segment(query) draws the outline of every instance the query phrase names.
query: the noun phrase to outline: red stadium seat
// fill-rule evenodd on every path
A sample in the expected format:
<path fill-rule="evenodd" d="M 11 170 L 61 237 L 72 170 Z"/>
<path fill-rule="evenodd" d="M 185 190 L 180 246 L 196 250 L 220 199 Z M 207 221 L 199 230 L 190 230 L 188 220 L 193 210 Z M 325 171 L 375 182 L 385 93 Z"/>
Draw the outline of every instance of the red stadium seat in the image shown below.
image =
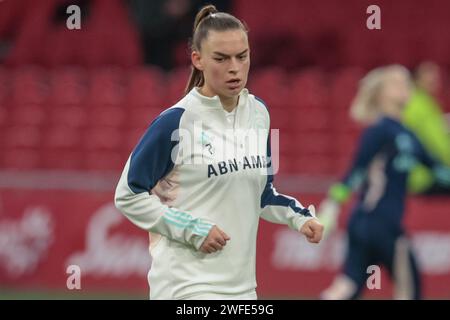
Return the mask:
<path fill-rule="evenodd" d="M 137 30 L 128 13 L 126 5 L 120 0 L 110 0 L 108 1 L 100 0 L 93 2 L 91 19 L 92 23 L 93 36 L 92 39 L 97 39 L 97 43 L 91 43 L 96 47 L 103 48 L 104 52 L 101 63 L 105 64 L 118 65 L 125 67 L 129 67 L 138 65 L 142 62 L 142 58 Z"/>
<path fill-rule="evenodd" d="M 127 115 L 127 123 L 126 123 L 129 128 L 140 129 L 146 129 L 160 113 L 165 110 L 158 108 L 148 108 L 142 107 L 140 108 L 135 108 L 129 111 Z"/>
<path fill-rule="evenodd" d="M 83 106 L 87 93 L 87 76 L 84 70 L 80 68 L 69 67 L 65 68 L 60 68 L 50 72 L 50 82 L 51 84 L 49 101 L 51 105 L 55 107 L 68 106 Z"/>
<path fill-rule="evenodd" d="M 294 158 L 288 155 L 281 153 L 278 156 L 278 158 L 274 155 L 272 159 L 273 163 L 273 170 L 275 170 L 275 174 L 287 174 L 292 173 L 292 169 Z"/>
<path fill-rule="evenodd" d="M 333 120 L 330 124 L 330 128 L 332 131 L 339 132 L 358 132 L 361 130 L 362 126 L 354 120 L 351 117 L 350 113 L 349 108 L 347 109 L 336 109 L 332 110 L 332 114 Z"/>
<path fill-rule="evenodd" d="M 119 127 L 125 122 L 126 118 L 126 110 L 121 106 L 111 106 L 107 107 L 100 107 L 89 109 L 87 112 L 87 117 L 89 126 L 94 127 Z"/>
<path fill-rule="evenodd" d="M 83 170 L 85 156 L 80 152 L 74 150 L 64 149 L 46 149 L 45 152 L 41 152 L 40 159 L 41 157 L 41 167 L 44 169 L 73 170 Z"/>
<path fill-rule="evenodd" d="M 356 132 L 348 132 L 346 133 L 340 133 L 333 135 L 332 140 L 333 142 L 331 152 L 335 160 L 333 163 L 333 173 L 337 173 L 341 174 L 349 167 L 355 155 L 355 152 L 358 146 L 360 134 Z"/>
<path fill-rule="evenodd" d="M 326 100 L 325 99 L 328 95 L 327 88 L 324 82 L 324 76 L 320 70 L 314 69 L 306 70 L 294 75 L 290 80 L 291 84 L 289 92 L 289 100 L 292 109 L 305 109 L 324 108 Z"/>
<path fill-rule="evenodd" d="M 357 146 L 359 142 L 360 138 L 361 132 L 357 131 L 348 131 L 344 132 L 338 132 L 336 133 L 332 136 L 333 140 L 333 146 L 334 146 L 339 150 L 354 150 Z"/>
<path fill-rule="evenodd" d="M 294 139 L 295 139 L 295 132 L 285 131 L 280 130 L 278 134 L 279 134 L 279 138 L 278 141 L 275 139 L 275 135 L 273 134 L 272 133 L 271 140 L 271 151 L 273 155 L 277 151 L 277 147 L 275 144 L 278 142 L 278 151 L 279 153 L 284 155 L 289 156 L 295 153 L 293 149 L 297 147 L 297 144 Z"/>
<path fill-rule="evenodd" d="M 105 150 L 112 151 L 110 150 L 118 151 L 122 146 L 123 140 L 123 136 L 121 131 L 117 129 L 108 127 L 104 127 L 100 128 L 93 128 L 86 130 L 82 133 L 82 145 L 85 150 Z"/>
<path fill-rule="evenodd" d="M 8 35 L 15 29 L 22 25 L 25 19 L 27 18 L 24 12 L 27 8 L 27 5 L 30 5 L 29 1 L 25 0 L 18 0 L 14 1 L 3 1 L 0 5 L 0 34 L 4 35 Z"/>
<path fill-rule="evenodd" d="M 329 104 L 332 109 L 348 109 L 357 91 L 358 84 L 360 80 L 364 75 L 363 69 L 358 68 L 347 68 L 336 72 L 332 78 L 330 92 Z"/>
<path fill-rule="evenodd" d="M 296 123 L 294 118 L 286 109 L 280 108 L 274 108 L 269 110 L 270 112 L 270 121 L 271 121 L 270 125 L 271 129 L 279 129 L 281 133 L 286 132 L 288 132 L 297 129 L 299 125 L 300 124 Z"/>
<path fill-rule="evenodd" d="M 12 66 L 19 66 L 27 64 L 42 63 L 42 44 L 48 30 L 48 24 L 49 18 L 52 13 L 56 0 L 50 0 L 48 1 L 44 1 L 38 4 L 32 1 L 16 1 L 20 2 L 22 7 L 18 15 L 22 18 L 22 23 L 17 26 L 14 31 L 15 37 L 14 46 L 12 46 L 11 51 L 7 56 L 5 60 L 5 64 Z"/>
<path fill-rule="evenodd" d="M 300 156 L 307 155 L 315 156 L 316 155 L 325 156 L 329 156 L 332 152 L 333 141 L 331 136 L 329 134 L 322 132 L 297 132 L 291 141 L 292 147 L 292 154 Z"/>
<path fill-rule="evenodd" d="M 45 35 L 42 39 L 43 46 L 40 48 L 39 59 L 43 65 L 52 68 L 79 63 L 77 55 L 77 45 L 80 46 L 82 38 L 86 35 L 86 30 L 83 29 L 75 31 L 67 29 L 66 24 L 59 24 L 46 29 Z"/>
<path fill-rule="evenodd" d="M 49 122 L 55 126 L 59 125 L 71 127 L 84 127 L 87 123 L 87 117 L 85 108 L 77 106 L 61 106 L 60 108 L 56 107 L 52 108 L 49 117 Z"/>
<path fill-rule="evenodd" d="M 181 98 L 184 96 L 185 89 L 189 78 L 190 72 L 190 67 L 183 67 L 178 69 L 173 70 L 168 76 L 167 82 L 167 107 L 169 107 L 176 103 Z"/>
<path fill-rule="evenodd" d="M 45 102 L 49 92 L 47 74 L 43 68 L 32 66 L 28 66 L 15 70 L 11 77 L 11 85 L 12 101 L 13 105 L 42 104 Z"/>
<path fill-rule="evenodd" d="M 353 154 L 349 152 L 347 153 L 342 153 L 333 157 L 333 161 L 331 163 L 330 173 L 334 175 L 335 176 L 340 178 L 344 176 L 352 165 L 353 155 Z"/>
<path fill-rule="evenodd" d="M 283 101 L 283 97 L 287 97 L 287 79 L 285 71 L 283 69 L 274 67 L 275 68 L 265 68 L 258 71 L 258 70 L 251 74 L 249 80 L 249 85 L 250 91 L 260 98 L 266 103 L 268 108 L 271 113 L 273 109 L 278 109 L 282 108 L 286 113 L 286 110 Z"/>
<path fill-rule="evenodd" d="M 26 170 L 30 170 L 34 169 L 39 168 L 40 164 L 40 159 L 38 150 L 35 148 L 6 148 L 2 150 L 0 157 L 0 165 L 2 169 Z"/>
<path fill-rule="evenodd" d="M 155 68 L 142 68 L 138 69 L 135 69 L 130 72 L 128 89 L 125 100 L 126 107 L 146 107 L 159 108 L 170 107 L 164 105 L 167 100 L 165 86 L 166 80 L 161 72 Z"/>
<path fill-rule="evenodd" d="M 75 128 L 59 125 L 61 126 L 50 127 L 45 130 L 44 135 L 44 139 L 41 150 L 41 164 L 44 169 L 78 169 L 82 168 L 82 163 L 83 155 L 81 151 L 81 139 L 80 132 Z"/>
<path fill-rule="evenodd" d="M 8 111 L 5 107 L 0 104 L 0 133 L 1 131 L 3 126 L 5 126 L 8 122 Z"/>
<path fill-rule="evenodd" d="M 90 85 L 87 100 L 88 105 L 96 107 L 109 106 L 117 106 L 122 104 L 125 91 L 123 70 L 116 68 L 104 68 L 92 72 L 90 79 Z"/>
<path fill-rule="evenodd" d="M 89 152 L 85 155 L 84 162 L 84 168 L 90 171 L 118 171 L 122 170 L 126 162 L 126 156 L 118 152 L 108 151 L 93 151 Z"/>
<path fill-rule="evenodd" d="M 330 125 L 331 111 L 323 107 L 318 107 L 314 108 L 297 108 L 291 111 L 292 112 L 291 116 L 295 125 L 296 130 L 301 131 L 318 131 L 325 130 L 329 129 Z"/>
<path fill-rule="evenodd" d="M 11 108 L 9 119 L 9 124 L 21 126 L 26 125 L 36 126 L 37 125 L 41 125 L 45 123 L 47 119 L 47 111 L 39 105 L 18 105 Z"/>
<path fill-rule="evenodd" d="M 7 98 L 10 92 L 10 71 L 0 66 L 0 108 L 2 107 L 3 103 Z"/>
<path fill-rule="evenodd" d="M 43 134 L 43 143 L 42 145 L 44 149 L 51 149 L 64 150 L 62 149 L 71 150 L 80 150 L 81 142 L 80 131 L 72 127 L 63 125 L 58 125 L 52 127 L 46 128 Z"/>
<path fill-rule="evenodd" d="M 29 63 L 38 63 L 50 67 L 55 67 L 68 64 L 79 64 L 91 67 L 95 67 L 99 65 L 119 65 L 127 67 L 138 65 L 142 61 L 137 31 L 128 14 L 125 4 L 119 0 L 101 1 L 103 0 L 89 1 L 89 9 L 84 10 L 90 14 L 82 16 L 82 29 L 73 31 L 66 28 L 65 18 L 55 21 L 55 12 L 61 9 L 65 9 L 64 4 L 57 0 L 49 0 L 36 5 L 31 1 L 27 1 L 16 20 L 21 17 L 25 17 L 22 24 L 15 28 L 16 40 L 11 52 L 5 61 L 11 65 L 21 65 Z"/>
<path fill-rule="evenodd" d="M 331 170 L 331 163 L 332 159 L 328 156 L 324 156 L 303 154 L 304 155 L 293 156 L 291 159 L 291 173 L 299 174 L 318 175 L 328 175 Z"/>
<path fill-rule="evenodd" d="M 1 143 L 4 147 L 21 148 L 38 148 L 40 145 L 42 140 L 41 133 L 39 127 L 33 126 L 12 126 L 10 127 L 4 128 L 4 133 L 1 138 Z"/>
<path fill-rule="evenodd" d="M 423 54 L 422 61 L 431 59 L 435 62 L 441 65 L 448 65 L 448 58 L 450 55 L 450 48 L 447 42 L 442 40 L 442 34 L 439 32 L 433 32 L 422 42 L 423 48 L 422 46 Z M 436 27 L 436 30 L 444 30 L 449 27 L 444 25 L 443 24 L 442 28 Z M 416 50 L 421 47 L 416 46 L 414 49 Z"/>

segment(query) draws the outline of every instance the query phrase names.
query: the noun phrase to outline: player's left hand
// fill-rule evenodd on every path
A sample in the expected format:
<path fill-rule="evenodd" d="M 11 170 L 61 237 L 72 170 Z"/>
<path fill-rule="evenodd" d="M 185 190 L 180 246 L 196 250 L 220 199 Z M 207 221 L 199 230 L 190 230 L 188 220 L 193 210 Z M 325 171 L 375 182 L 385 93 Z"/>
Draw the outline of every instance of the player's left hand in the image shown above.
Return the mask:
<path fill-rule="evenodd" d="M 300 233 L 302 233 L 310 243 L 319 243 L 321 240 L 323 236 L 324 227 L 323 226 L 319 221 L 318 219 L 314 218 L 304 223 L 300 230 Z"/>

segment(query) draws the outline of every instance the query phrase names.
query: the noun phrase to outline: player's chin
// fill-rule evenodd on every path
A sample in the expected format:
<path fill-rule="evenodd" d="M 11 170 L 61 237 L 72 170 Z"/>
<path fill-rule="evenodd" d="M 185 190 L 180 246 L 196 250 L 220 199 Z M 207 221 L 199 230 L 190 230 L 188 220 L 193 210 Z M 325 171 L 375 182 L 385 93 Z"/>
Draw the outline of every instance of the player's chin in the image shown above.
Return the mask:
<path fill-rule="evenodd" d="M 225 89 L 226 92 L 229 97 L 233 97 L 238 95 L 241 91 L 243 89 L 242 85 L 239 85 L 235 86 L 227 86 Z"/>

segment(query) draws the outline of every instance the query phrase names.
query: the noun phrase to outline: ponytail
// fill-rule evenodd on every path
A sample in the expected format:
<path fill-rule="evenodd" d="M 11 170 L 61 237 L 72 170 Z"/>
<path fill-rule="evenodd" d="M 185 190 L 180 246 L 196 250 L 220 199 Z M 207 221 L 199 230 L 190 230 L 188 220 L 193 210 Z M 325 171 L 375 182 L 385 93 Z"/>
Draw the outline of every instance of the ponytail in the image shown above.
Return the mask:
<path fill-rule="evenodd" d="M 200 9 L 195 18 L 193 29 L 193 33 L 194 35 L 200 23 L 208 16 L 218 12 L 218 11 L 214 5 L 207 5 Z"/>
<path fill-rule="evenodd" d="M 199 70 L 193 66 L 191 66 L 191 72 L 187 85 L 185 89 L 185 94 L 187 94 L 195 87 L 199 87 L 203 86 L 204 82 L 203 72 Z"/>
<path fill-rule="evenodd" d="M 193 33 L 191 47 L 191 51 L 200 51 L 202 42 L 207 36 L 209 30 L 222 31 L 233 29 L 241 29 L 246 32 L 248 32 L 248 30 L 240 20 L 230 14 L 218 11 L 214 5 L 206 5 L 200 9 L 195 18 L 193 29 Z M 185 89 L 185 94 L 189 93 L 194 87 L 200 87 L 204 85 L 204 79 L 203 72 L 191 65 L 191 73 Z"/>

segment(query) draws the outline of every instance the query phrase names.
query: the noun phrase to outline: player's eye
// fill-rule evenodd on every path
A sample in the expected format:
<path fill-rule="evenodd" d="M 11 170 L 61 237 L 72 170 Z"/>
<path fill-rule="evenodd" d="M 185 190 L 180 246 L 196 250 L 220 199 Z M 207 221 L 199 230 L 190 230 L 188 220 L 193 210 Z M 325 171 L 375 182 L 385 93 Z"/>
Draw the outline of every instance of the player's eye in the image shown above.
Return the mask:
<path fill-rule="evenodd" d="M 223 62 L 225 59 L 222 57 L 216 57 L 213 59 L 219 62 Z"/>

